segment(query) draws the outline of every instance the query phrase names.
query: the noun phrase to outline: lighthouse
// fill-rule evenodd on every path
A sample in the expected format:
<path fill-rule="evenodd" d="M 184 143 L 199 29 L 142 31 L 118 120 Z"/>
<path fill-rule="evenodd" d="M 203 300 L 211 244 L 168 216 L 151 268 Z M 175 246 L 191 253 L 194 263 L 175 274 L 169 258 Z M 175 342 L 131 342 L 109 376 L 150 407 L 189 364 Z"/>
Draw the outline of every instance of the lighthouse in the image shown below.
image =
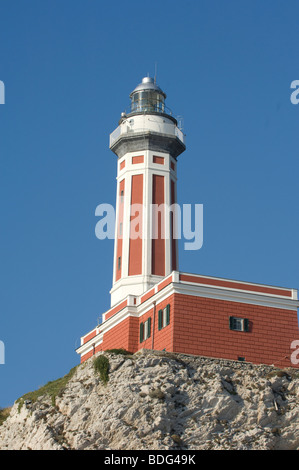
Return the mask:
<path fill-rule="evenodd" d="M 185 149 L 184 135 L 172 113 L 167 110 L 165 103 L 166 95 L 152 78 L 146 76 L 130 95 L 131 102 L 129 113 L 122 113 L 119 125 L 110 136 L 110 149 L 117 155 L 117 181 L 115 238 L 113 268 L 113 283 L 111 291 L 111 307 L 130 294 L 140 295 L 173 271 L 178 269 L 178 253 L 177 240 L 174 234 L 175 215 L 173 210 L 169 210 L 176 202 L 177 158 Z"/>
<path fill-rule="evenodd" d="M 178 158 L 186 148 L 184 135 L 176 119 L 165 105 L 166 95 L 152 78 L 146 76 L 130 95 L 131 102 L 129 112 L 121 114 L 118 127 L 110 134 L 110 148 L 117 157 L 116 200 L 116 214 L 112 288 L 110 292 L 111 307 L 101 315 L 102 322 L 81 337 L 81 344 L 76 350 L 82 362 L 91 358 L 97 353 L 119 349 L 134 353 L 144 349 L 156 350 L 271 365 L 278 367 L 299 367 L 295 348 L 299 343 L 299 335 L 297 311 L 299 305 L 297 289 L 215 277 L 210 275 L 183 272 L 179 270 L 175 211 L 171 210 L 177 203 L 177 170 Z"/>

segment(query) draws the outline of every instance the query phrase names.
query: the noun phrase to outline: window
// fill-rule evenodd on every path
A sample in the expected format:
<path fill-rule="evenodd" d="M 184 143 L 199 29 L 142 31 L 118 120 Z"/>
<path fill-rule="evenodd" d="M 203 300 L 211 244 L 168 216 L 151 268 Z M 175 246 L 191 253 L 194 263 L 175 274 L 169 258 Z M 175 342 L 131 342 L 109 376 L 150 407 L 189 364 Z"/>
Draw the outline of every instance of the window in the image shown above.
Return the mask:
<path fill-rule="evenodd" d="M 118 270 L 122 269 L 121 268 L 121 257 L 118 257 Z"/>
<path fill-rule="evenodd" d="M 159 310 L 158 315 L 158 329 L 160 330 L 170 324 L 170 305 L 168 304 L 163 310 Z"/>
<path fill-rule="evenodd" d="M 151 317 L 150 317 L 144 322 L 140 323 L 140 344 L 151 336 Z"/>
<path fill-rule="evenodd" d="M 120 197 L 121 203 L 123 203 L 124 197 L 124 192 L 125 191 L 121 190 Z"/>
<path fill-rule="evenodd" d="M 249 320 L 245 318 L 241 318 L 229 316 L 229 327 L 231 330 L 238 331 L 248 332 L 249 330 Z"/>
<path fill-rule="evenodd" d="M 122 237 L 123 233 L 123 224 L 124 223 L 120 222 L 119 227 L 119 236 Z"/>

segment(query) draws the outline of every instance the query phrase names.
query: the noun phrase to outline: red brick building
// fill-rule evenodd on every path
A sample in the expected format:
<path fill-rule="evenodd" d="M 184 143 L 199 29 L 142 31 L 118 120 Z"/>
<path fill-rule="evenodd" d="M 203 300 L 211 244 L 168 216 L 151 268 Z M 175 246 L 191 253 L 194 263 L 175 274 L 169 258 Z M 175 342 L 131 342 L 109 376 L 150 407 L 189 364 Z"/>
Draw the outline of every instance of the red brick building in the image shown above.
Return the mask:
<path fill-rule="evenodd" d="M 298 367 L 299 360 L 294 360 L 294 342 L 299 341 L 297 310 L 299 305 L 297 290 L 179 272 L 177 240 L 175 236 L 173 213 L 164 209 L 176 202 L 177 158 L 185 149 L 184 136 L 173 116 L 166 111 L 164 100 L 166 96 L 151 78 L 145 78 L 131 94 L 131 113 L 123 113 L 118 128 L 110 135 L 110 148 L 118 157 L 118 163 L 113 284 L 111 291 L 111 308 L 102 315 L 102 323 L 81 338 L 81 345 L 77 350 L 82 362 L 102 350 L 121 348 L 134 352 L 144 348 L 275 365 L 279 367 Z M 136 203 L 144 207 L 138 216 L 138 228 L 142 237 L 132 237 L 135 214 L 132 208 Z M 156 237 L 152 236 L 153 223 L 152 204 L 161 205 L 162 209 L 156 223 Z M 165 237 L 165 230 L 169 236 Z"/>

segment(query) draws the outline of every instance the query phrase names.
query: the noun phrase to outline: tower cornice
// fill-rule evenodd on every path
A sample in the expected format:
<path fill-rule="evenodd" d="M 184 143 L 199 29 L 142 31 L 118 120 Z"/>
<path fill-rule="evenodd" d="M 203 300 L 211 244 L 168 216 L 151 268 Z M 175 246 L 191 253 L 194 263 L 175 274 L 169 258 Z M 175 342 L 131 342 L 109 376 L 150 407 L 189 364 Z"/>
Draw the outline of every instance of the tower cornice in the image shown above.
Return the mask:
<path fill-rule="evenodd" d="M 175 135 L 165 134 L 159 132 L 144 130 L 145 131 L 123 134 L 122 134 L 110 145 L 110 149 L 121 159 L 125 154 L 131 152 L 151 150 L 152 151 L 169 153 L 175 160 L 186 148 L 185 144 Z"/>

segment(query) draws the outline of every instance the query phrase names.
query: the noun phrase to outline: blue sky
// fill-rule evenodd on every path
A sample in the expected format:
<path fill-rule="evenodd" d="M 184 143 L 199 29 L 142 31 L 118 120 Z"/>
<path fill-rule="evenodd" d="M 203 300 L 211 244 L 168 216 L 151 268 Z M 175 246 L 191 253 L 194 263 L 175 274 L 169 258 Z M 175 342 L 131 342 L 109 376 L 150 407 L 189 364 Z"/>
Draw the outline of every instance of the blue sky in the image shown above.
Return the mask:
<path fill-rule="evenodd" d="M 204 204 L 204 244 L 200 251 L 184 251 L 180 242 L 180 270 L 214 276 L 295 288 L 299 288 L 298 151 L 299 107 L 290 103 L 291 81 L 299 79 L 298 45 L 299 41 L 298 19 L 299 7 L 297 0 L 279 1 L 212 0 L 141 2 L 104 2 L 97 0 L 2 0 L 0 4 L 0 79 L 5 83 L 6 103 L 0 106 L 0 189 L 1 219 L 0 242 L 0 339 L 5 343 L 6 363 L 0 366 L 0 407 L 9 406 L 21 395 L 63 375 L 80 360 L 75 351 L 81 336 L 94 327 L 100 314 L 109 308 L 112 279 L 113 240 L 99 241 L 95 235 L 95 209 L 99 203 L 115 203 L 116 179 L 116 157 L 109 149 L 109 134 L 117 127 L 120 114 L 129 104 L 129 94 L 147 73 L 153 75 L 157 62 L 157 82 L 167 94 L 166 104 L 177 114 L 184 117 L 187 151 L 178 158 L 178 203 Z"/>

